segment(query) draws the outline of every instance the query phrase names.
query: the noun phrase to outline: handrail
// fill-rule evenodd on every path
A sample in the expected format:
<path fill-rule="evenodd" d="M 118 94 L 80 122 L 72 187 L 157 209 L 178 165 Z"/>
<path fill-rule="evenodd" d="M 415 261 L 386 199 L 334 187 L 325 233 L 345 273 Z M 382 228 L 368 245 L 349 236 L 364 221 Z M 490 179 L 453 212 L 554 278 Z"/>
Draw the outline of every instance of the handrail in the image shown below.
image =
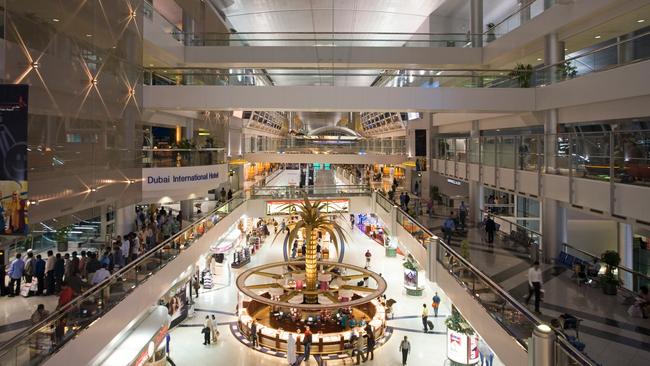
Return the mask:
<path fill-rule="evenodd" d="M 505 218 L 505 217 L 483 209 L 479 209 L 480 212 L 486 215 L 488 215 L 496 217 L 503 221 L 522 229 L 525 231 L 531 232 L 534 234 L 539 235 L 537 236 L 542 237 L 544 236 L 540 233 L 534 230 Z M 504 207 L 502 206 L 493 206 L 496 207 Z"/>
<path fill-rule="evenodd" d="M 196 152 L 205 151 L 223 151 L 227 149 L 225 147 L 211 148 L 196 148 L 192 149 L 174 148 L 148 148 L 144 147 L 140 150 L 147 152 L 193 152 L 198 151 Z"/>
<path fill-rule="evenodd" d="M 401 208 L 397 206 L 394 206 L 396 210 L 415 223 L 427 234 L 434 238 L 438 239 L 439 245 L 452 255 L 463 266 L 468 269 L 483 282 L 512 306 L 519 311 L 530 321 L 536 326 L 543 324 L 540 318 L 539 318 L 522 305 L 504 289 L 497 284 L 481 271 L 459 254 L 446 243 L 441 238 L 434 234 Z M 583 365 L 591 366 L 595 364 L 593 360 L 590 359 L 585 355 L 580 352 L 567 342 L 563 333 L 558 330 L 553 330 L 560 335 L 560 345 Z M 506 331 L 519 341 L 519 339 L 506 328 L 504 327 Z M 377 191 L 377 195 L 382 196 L 387 199 L 381 191 Z M 526 346 L 519 342 L 522 347 Z"/>
<path fill-rule="evenodd" d="M 573 250 L 585 255 L 591 258 L 591 259 L 600 261 L 601 259 L 600 257 L 576 247 L 573 246 L 567 243 L 563 242 L 562 245 L 563 247 L 567 247 L 572 249 Z M 629 268 L 628 267 L 619 265 L 620 266 L 616 266 L 616 268 L 632 274 L 643 278 L 649 281 L 650 281 L 650 276 L 647 275 L 634 270 Z"/>
<path fill-rule="evenodd" d="M 106 279 L 87 290 L 62 307 L 57 309 L 51 313 L 43 320 L 18 334 L 8 341 L 0 346 L 0 356 L 25 338 L 31 336 L 40 330 L 48 324 L 63 316 L 70 310 L 81 305 L 86 300 L 95 296 L 98 290 L 102 289 L 119 279 L 130 270 L 140 265 L 146 260 L 151 259 L 153 255 L 171 243 L 203 220 L 214 214 L 220 213 L 220 209 L 230 204 L 237 199 L 245 199 L 241 193 L 221 205 L 192 222 L 192 223 L 169 238 L 149 250 L 143 255 L 121 268 Z"/>
<path fill-rule="evenodd" d="M 532 7 L 532 6 L 535 2 L 536 1 L 532 0 L 529 3 L 524 6 L 517 9 L 508 15 L 500 21 L 497 23 L 495 23 L 493 27 L 489 29 L 482 33 L 482 35 L 486 35 L 491 31 L 492 31 L 506 22 L 516 15 L 520 14 L 522 11 L 528 8 Z M 550 4 L 553 5 L 555 4 Z"/>
<path fill-rule="evenodd" d="M 230 32 L 179 32 L 182 34 L 203 34 L 201 35 L 209 34 L 234 36 L 254 34 L 255 35 L 273 35 L 277 34 L 286 35 L 293 34 L 310 35 L 314 34 L 323 35 L 337 34 L 368 35 L 410 35 L 408 36 L 419 35 L 433 36 L 440 35 L 456 35 L 460 36 L 475 35 L 480 35 L 482 34 L 460 33 L 426 33 L 394 32 L 351 32 L 331 31 L 333 32 L 319 31 L 314 32 L 306 31 L 281 31 L 277 32 L 238 32 L 234 33 Z"/>
<path fill-rule="evenodd" d="M 628 42 L 650 35 L 650 31 L 644 33 L 610 44 L 597 48 L 563 60 L 552 64 L 546 65 L 532 71 L 535 72 L 544 70 L 561 65 L 566 63 L 592 54 L 597 53 L 602 51 L 613 47 L 617 47 Z M 635 63 L 644 59 L 636 59 Z M 592 70 L 593 73 L 597 70 Z"/>
<path fill-rule="evenodd" d="M 471 77 L 492 76 L 506 76 L 504 75 L 493 75 L 487 73 L 509 73 L 513 69 L 478 69 L 456 68 L 452 69 L 438 68 L 396 69 L 389 69 L 383 68 L 379 70 L 362 73 L 339 72 L 342 69 L 320 68 L 309 68 L 305 69 L 291 68 L 282 68 L 284 69 L 306 71 L 310 71 L 313 73 L 297 72 L 270 72 L 265 70 L 255 69 L 248 71 L 239 71 L 240 69 L 235 70 L 218 67 L 191 67 L 184 66 L 180 67 L 143 67 L 144 71 L 152 72 L 163 71 L 171 71 L 175 70 L 184 71 L 188 70 L 197 72 L 193 73 L 187 73 L 187 75 L 198 74 L 203 75 L 207 71 L 224 71 L 224 73 L 211 73 L 208 75 L 223 76 L 298 76 L 321 75 L 346 76 L 373 76 L 377 75 L 381 76 L 398 77 L 400 76 L 409 77 L 411 72 L 413 77 L 458 77 L 467 76 Z M 453 72 L 484 73 L 482 74 L 458 74 L 420 75 L 419 71 L 432 72 Z M 350 67 L 344 70 L 359 71 L 366 71 L 367 68 Z M 385 74 L 388 72 L 402 72 L 399 74 Z"/>

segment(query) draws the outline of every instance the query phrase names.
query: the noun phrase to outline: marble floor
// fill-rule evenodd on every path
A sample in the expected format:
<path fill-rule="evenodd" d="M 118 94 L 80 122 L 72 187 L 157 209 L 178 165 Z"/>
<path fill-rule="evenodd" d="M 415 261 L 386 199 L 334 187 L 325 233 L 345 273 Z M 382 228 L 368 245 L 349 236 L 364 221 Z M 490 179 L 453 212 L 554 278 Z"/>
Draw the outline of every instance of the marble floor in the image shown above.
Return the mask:
<path fill-rule="evenodd" d="M 403 278 L 402 257 L 390 258 L 385 257 L 383 247 L 370 239 L 356 228 L 350 234 L 350 244 L 346 249 L 345 262 L 362 266 L 366 263 L 363 254 L 368 248 L 372 254 L 371 270 L 382 274 L 388 285 L 386 296 L 396 300 L 394 320 L 388 320 L 388 326 L 393 328 L 393 333 L 387 343 L 376 350 L 374 361 L 367 361 L 367 365 L 401 365 L 401 355 L 399 348 L 400 341 L 405 335 L 409 338 L 412 348 L 408 365 L 449 365 L 446 355 L 446 341 L 444 319 L 450 312 L 451 305 L 445 294 L 433 284 L 425 282 L 425 290 L 422 297 L 406 296 L 403 286 Z M 229 276 L 216 280 L 223 285 L 211 290 L 201 291 L 195 305 L 195 316 L 187 319 L 171 331 L 170 357 L 178 365 L 204 364 L 213 361 L 233 366 L 256 365 L 286 365 L 286 360 L 256 351 L 244 345 L 234 337 L 229 328 L 231 323 L 237 320 L 234 315 L 237 298 L 236 288 L 234 282 L 238 274 L 244 270 L 261 264 L 282 260 L 281 247 L 278 243 L 271 245 L 269 237 L 261 249 L 253 257 L 251 263 L 241 270 L 232 270 Z M 438 291 L 443 300 L 438 318 L 429 317 L 435 323 L 434 332 L 425 334 L 421 331 L 420 310 L 423 303 L 430 304 L 434 291 Z M 214 314 L 219 324 L 220 339 L 217 343 L 207 346 L 202 345 L 201 325 L 206 315 Z M 308 364 L 317 365 L 316 361 L 312 358 Z M 503 365 L 496 358 L 494 365 Z M 349 358 L 345 363 L 352 364 Z M 329 360 L 328 365 L 336 364 Z"/>
<path fill-rule="evenodd" d="M 647 365 L 650 361 L 650 320 L 630 317 L 627 313 L 628 305 L 623 305 L 624 295 L 621 290 L 617 296 L 604 295 L 599 287 L 578 286 L 569 269 L 556 274 L 551 265 L 543 265 L 543 274 L 545 295 L 541 305 L 542 319 L 548 322 L 562 314 L 568 313 L 582 319 L 579 336 L 580 340 L 586 345 L 585 354 L 603 365 L 625 364 L 627 366 L 636 366 Z M 481 240 L 482 233 L 474 227 L 468 229 L 467 236 L 453 236 L 451 245 L 459 248 L 461 240 L 468 239 L 470 243 L 470 260 L 473 264 L 524 304 L 528 293 L 527 272 L 530 267 L 530 258 L 525 250 L 503 240 L 498 235 L 492 248 Z M 432 232 L 440 234 L 443 218 L 419 216 L 419 221 L 427 223 Z M 575 336 L 575 332 L 571 330 L 567 334 Z M 529 308 L 533 310 L 532 299 Z M 447 212 L 441 209 L 435 212 Z"/>

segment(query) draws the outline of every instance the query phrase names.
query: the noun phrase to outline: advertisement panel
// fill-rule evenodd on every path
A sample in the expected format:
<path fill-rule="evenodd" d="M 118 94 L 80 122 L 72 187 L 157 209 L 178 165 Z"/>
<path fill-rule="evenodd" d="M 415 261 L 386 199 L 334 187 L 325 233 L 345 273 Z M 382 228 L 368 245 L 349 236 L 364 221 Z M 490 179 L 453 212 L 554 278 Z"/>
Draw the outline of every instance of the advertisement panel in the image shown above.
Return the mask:
<path fill-rule="evenodd" d="M 27 131 L 28 109 L 28 85 L 0 85 L 0 222 L 0 235 L 27 235 L 28 227 L 27 212 L 28 208 L 27 163 Z"/>
<path fill-rule="evenodd" d="M 471 336 L 468 336 L 462 333 L 448 329 L 447 334 L 447 356 L 450 360 L 461 364 L 468 365 L 474 364 L 479 361 L 478 340 L 478 336 L 475 334 Z"/>

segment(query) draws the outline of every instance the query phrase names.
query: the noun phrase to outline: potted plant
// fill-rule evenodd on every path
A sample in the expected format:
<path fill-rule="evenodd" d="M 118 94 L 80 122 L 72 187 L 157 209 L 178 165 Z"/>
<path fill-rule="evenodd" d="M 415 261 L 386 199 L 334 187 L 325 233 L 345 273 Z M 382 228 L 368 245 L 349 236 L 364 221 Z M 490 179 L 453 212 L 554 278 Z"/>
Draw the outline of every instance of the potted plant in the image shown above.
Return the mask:
<path fill-rule="evenodd" d="M 600 280 L 603 291 L 604 294 L 613 295 L 617 295 L 617 288 L 619 284 L 619 280 L 615 274 L 614 276 L 613 269 L 616 268 L 620 263 L 621 259 L 619 253 L 612 250 L 608 250 L 601 254 L 601 262 L 606 265 L 606 271 Z"/>
<path fill-rule="evenodd" d="M 452 366 L 474 364 L 479 360 L 478 348 L 478 337 L 472 327 L 456 309 L 452 306 L 452 311 L 450 316 L 446 318 L 445 323 L 447 330 L 447 356 Z"/>
<path fill-rule="evenodd" d="M 564 80 L 574 78 L 577 74 L 577 67 L 573 65 L 570 61 L 565 61 L 565 62 L 559 65 L 557 69 L 558 77 L 559 80 Z"/>
<path fill-rule="evenodd" d="M 533 68 L 531 64 L 524 65 L 522 64 L 517 64 L 515 68 L 511 71 L 509 75 L 517 80 L 519 87 L 523 88 L 527 88 L 531 87 L 531 82 L 532 78 Z"/>
<path fill-rule="evenodd" d="M 68 235 L 71 229 L 67 226 L 60 228 L 56 230 L 55 234 L 55 238 L 57 245 L 57 251 L 60 252 L 66 252 L 68 249 Z"/>

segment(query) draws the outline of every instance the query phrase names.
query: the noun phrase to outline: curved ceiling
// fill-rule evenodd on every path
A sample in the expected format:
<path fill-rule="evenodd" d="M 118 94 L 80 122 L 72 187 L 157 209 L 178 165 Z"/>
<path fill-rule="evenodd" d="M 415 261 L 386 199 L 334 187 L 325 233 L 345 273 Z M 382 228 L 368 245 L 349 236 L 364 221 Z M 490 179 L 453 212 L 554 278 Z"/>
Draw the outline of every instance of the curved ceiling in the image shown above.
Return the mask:
<path fill-rule="evenodd" d="M 228 1 L 216 1 L 220 9 L 238 32 L 397 32 L 415 32 L 424 21 L 436 8 L 446 0 L 286 0 L 230 0 Z"/>

